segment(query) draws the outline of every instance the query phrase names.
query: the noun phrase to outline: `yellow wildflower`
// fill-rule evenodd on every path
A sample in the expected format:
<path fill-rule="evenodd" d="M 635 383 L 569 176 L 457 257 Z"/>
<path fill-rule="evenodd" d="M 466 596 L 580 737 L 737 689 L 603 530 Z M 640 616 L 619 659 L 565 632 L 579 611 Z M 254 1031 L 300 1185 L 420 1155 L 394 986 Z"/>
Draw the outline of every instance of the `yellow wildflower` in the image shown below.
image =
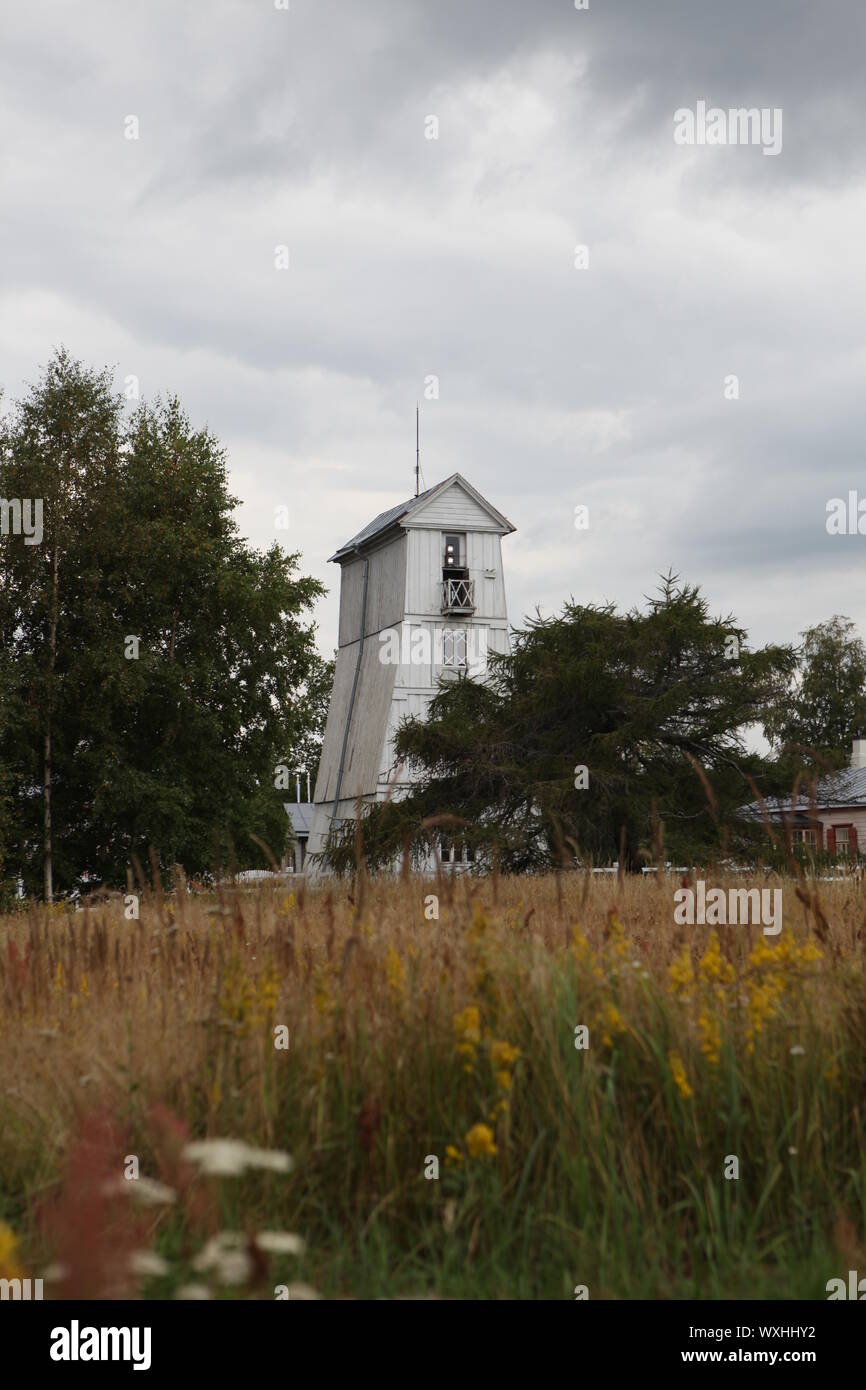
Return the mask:
<path fill-rule="evenodd" d="M 460 1149 L 450 1144 L 446 1146 L 445 1157 L 445 1167 L 456 1167 L 463 1163 L 463 1156 Z"/>
<path fill-rule="evenodd" d="M 477 1123 L 466 1133 L 465 1140 L 469 1154 L 473 1158 L 491 1157 L 495 1156 L 498 1150 L 494 1140 L 493 1132 L 490 1127 L 482 1123 Z"/>
<path fill-rule="evenodd" d="M 776 958 L 773 948 L 770 947 L 764 935 L 762 935 L 758 940 L 752 949 L 748 958 L 748 962 L 750 966 L 758 968 L 775 962 Z"/>
<path fill-rule="evenodd" d="M 471 1005 L 453 1016 L 453 1024 L 456 1035 L 463 1043 L 479 1043 L 481 1038 L 480 1019 L 480 1013 L 477 1006 Z"/>
<path fill-rule="evenodd" d="M 777 977 L 770 977 L 764 984 L 755 984 L 750 991 L 749 1000 L 749 1018 L 747 1032 L 747 1053 L 754 1053 L 755 1038 L 762 1033 L 766 1021 L 775 1015 L 785 986 Z"/>
<path fill-rule="evenodd" d="M 588 954 L 591 954 L 592 950 L 586 937 L 579 927 L 575 926 L 572 935 L 572 951 L 578 960 L 582 960 L 586 958 Z"/>
<path fill-rule="evenodd" d="M 602 1015 L 602 1024 L 603 1028 L 602 1039 L 603 1046 L 612 1047 L 614 1037 L 625 1032 L 626 1026 L 619 1009 L 612 1003 L 608 1001 Z"/>
<path fill-rule="evenodd" d="M 694 986 L 694 972 L 692 967 L 690 950 L 688 946 L 684 946 L 680 954 L 669 967 L 668 976 L 675 996 L 684 1001 L 690 999 Z"/>
<path fill-rule="evenodd" d="M 599 962 L 595 952 L 582 932 L 576 927 L 573 933 L 571 950 L 574 957 L 579 964 L 588 966 L 594 976 L 600 980 L 605 978 L 605 973 Z"/>
<path fill-rule="evenodd" d="M 511 1045 L 504 1041 L 492 1042 L 490 1049 L 491 1063 L 496 1067 L 512 1067 L 520 1056 L 520 1049 Z"/>
<path fill-rule="evenodd" d="M 682 1098 L 687 1099 L 692 1098 L 693 1092 L 687 1080 L 684 1064 L 680 1055 L 675 1051 L 669 1051 L 668 1056 L 668 1061 L 672 1077 Z"/>
<path fill-rule="evenodd" d="M 698 1027 L 701 1039 L 700 1047 L 703 1054 L 711 1064 L 717 1064 L 719 1060 L 722 1042 L 722 1031 L 720 1022 L 717 1016 L 705 1007 L 701 1011 L 698 1020 Z"/>
<path fill-rule="evenodd" d="M 767 969 L 789 963 L 791 959 L 790 946 L 785 942 L 780 942 L 776 948 L 770 946 L 762 936 L 750 952 L 748 963 L 752 977 L 749 986 L 747 998 L 749 1012 L 747 1031 L 747 1053 L 754 1053 L 755 1039 L 763 1032 L 765 1023 L 775 1015 L 786 989 L 788 981 L 779 969 Z"/>
<path fill-rule="evenodd" d="M 804 963 L 809 963 L 823 959 L 823 953 L 814 941 L 809 940 L 799 951 L 799 960 Z"/>
<path fill-rule="evenodd" d="M 501 1089 L 505 1091 L 510 1091 L 512 1084 L 512 1077 L 510 1072 L 504 1069 L 496 1072 L 496 1079 Z"/>
<path fill-rule="evenodd" d="M 722 985 L 732 982 L 736 976 L 732 964 L 722 956 L 718 935 L 715 931 L 710 934 L 709 941 L 699 965 L 699 976 L 704 982 L 709 983 L 717 982 Z"/>
<path fill-rule="evenodd" d="M 275 1008 L 279 993 L 279 979 L 276 969 L 272 967 L 263 973 L 259 981 L 259 1001 L 266 1016 L 272 1014 Z"/>

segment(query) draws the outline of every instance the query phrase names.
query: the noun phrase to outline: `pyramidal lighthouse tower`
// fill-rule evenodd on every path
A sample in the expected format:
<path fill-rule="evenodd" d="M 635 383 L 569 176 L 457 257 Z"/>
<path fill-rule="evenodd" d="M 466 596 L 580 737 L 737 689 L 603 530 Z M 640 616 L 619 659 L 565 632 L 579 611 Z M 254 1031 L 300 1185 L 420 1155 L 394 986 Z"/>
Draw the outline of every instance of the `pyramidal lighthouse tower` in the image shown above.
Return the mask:
<path fill-rule="evenodd" d="M 381 514 L 329 558 L 341 567 L 338 655 L 314 798 L 305 872 L 322 872 L 311 856 L 324 850 L 330 833 L 355 818 L 359 796 L 365 804 L 404 795 L 412 780 L 397 764 L 393 738 L 405 717 L 424 717 L 441 678 L 484 674 L 488 653 L 508 651 L 509 638 L 500 540 L 516 528 L 457 473 L 442 483 Z"/>

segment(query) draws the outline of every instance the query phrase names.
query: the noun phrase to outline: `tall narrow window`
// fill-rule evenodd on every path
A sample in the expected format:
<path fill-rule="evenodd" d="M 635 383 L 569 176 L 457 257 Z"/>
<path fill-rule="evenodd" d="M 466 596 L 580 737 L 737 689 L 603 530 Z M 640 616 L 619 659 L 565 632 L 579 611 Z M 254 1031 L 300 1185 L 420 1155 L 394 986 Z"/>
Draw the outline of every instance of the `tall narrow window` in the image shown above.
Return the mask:
<path fill-rule="evenodd" d="M 465 537 L 460 534 L 452 533 L 445 536 L 443 568 L 447 571 L 462 568 L 465 562 Z"/>
<path fill-rule="evenodd" d="M 467 664 L 467 634 L 466 629 L 446 629 L 443 633 L 443 665 L 447 667 L 465 668 Z"/>

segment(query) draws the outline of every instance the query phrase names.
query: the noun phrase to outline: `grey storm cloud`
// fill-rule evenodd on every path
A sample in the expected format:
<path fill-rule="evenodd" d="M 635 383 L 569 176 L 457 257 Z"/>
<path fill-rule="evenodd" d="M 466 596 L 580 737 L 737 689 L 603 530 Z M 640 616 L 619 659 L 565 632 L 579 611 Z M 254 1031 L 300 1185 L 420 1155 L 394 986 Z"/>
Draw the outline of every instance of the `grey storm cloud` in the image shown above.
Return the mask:
<path fill-rule="evenodd" d="M 728 4 L 595 0 L 582 12 L 569 1 L 291 0 L 288 12 L 265 0 L 215 0 L 211 3 L 8 0 L 0 49 L 0 384 L 14 397 L 60 341 L 85 360 L 138 376 L 145 396 L 172 390 L 227 443 L 240 527 L 259 545 L 274 540 L 274 507 L 289 504 L 291 531 L 277 533 L 332 590 L 319 613 L 323 651 L 336 640 L 336 569 L 325 560 L 344 539 L 413 489 L 415 400 L 422 400 L 422 464 L 429 484 L 459 469 L 519 527 L 504 549 L 511 618 L 564 600 L 638 602 L 669 566 L 705 587 L 714 611 L 733 612 L 758 640 L 790 640 L 804 626 L 842 610 L 866 628 L 858 538 L 826 535 L 825 502 L 865 483 L 862 332 L 866 279 L 863 262 L 866 9 L 854 0 L 728 0 Z M 783 110 L 783 151 L 769 159 L 756 147 L 677 147 L 673 113 L 697 104 Z M 577 503 L 590 506 L 590 530 L 574 530 Z M 289 248 L 289 270 L 275 269 L 275 247 Z M 575 268 L 575 246 L 588 246 L 589 268 Z M 123 137 L 129 115 L 141 122 L 137 141 Z M 438 139 L 424 138 L 428 116 L 438 119 Z M 724 395 L 731 375 L 739 379 L 739 400 Z M 431 376 L 439 379 L 439 399 L 424 397 Z"/>

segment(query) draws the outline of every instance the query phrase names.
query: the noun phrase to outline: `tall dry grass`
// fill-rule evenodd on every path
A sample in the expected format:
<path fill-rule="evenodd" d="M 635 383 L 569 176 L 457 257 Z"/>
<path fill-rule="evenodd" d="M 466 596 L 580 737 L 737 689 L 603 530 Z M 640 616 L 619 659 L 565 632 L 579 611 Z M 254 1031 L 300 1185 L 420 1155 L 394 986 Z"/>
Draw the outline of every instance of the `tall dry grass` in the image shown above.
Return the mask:
<path fill-rule="evenodd" d="M 66 1280 L 48 1285 L 55 1294 L 273 1295 L 277 1286 L 336 1295 L 568 1297 L 582 1284 L 592 1297 L 823 1297 L 826 1280 L 866 1261 L 864 895 L 857 885 L 783 882 L 784 928 L 776 939 L 753 927 L 676 927 L 672 918 L 675 880 L 595 879 L 575 874 L 534 878 L 360 880 L 352 887 L 232 890 L 211 899 L 146 891 L 137 921 L 126 921 L 119 901 L 74 914 L 38 909 L 0 919 L 0 1216 L 6 1227 L 6 1263 L 36 1275 L 59 1263 Z M 249 1167 L 238 1176 L 210 1176 L 185 1153 L 191 1141 L 226 1137 L 294 1156 L 291 1173 Z M 149 1206 L 123 1177 L 130 1156 L 172 1195 Z M 228 1230 L 245 1253 L 239 1268 L 200 1258 Z M 276 1230 L 304 1237 L 303 1254 L 262 1236 Z"/>

